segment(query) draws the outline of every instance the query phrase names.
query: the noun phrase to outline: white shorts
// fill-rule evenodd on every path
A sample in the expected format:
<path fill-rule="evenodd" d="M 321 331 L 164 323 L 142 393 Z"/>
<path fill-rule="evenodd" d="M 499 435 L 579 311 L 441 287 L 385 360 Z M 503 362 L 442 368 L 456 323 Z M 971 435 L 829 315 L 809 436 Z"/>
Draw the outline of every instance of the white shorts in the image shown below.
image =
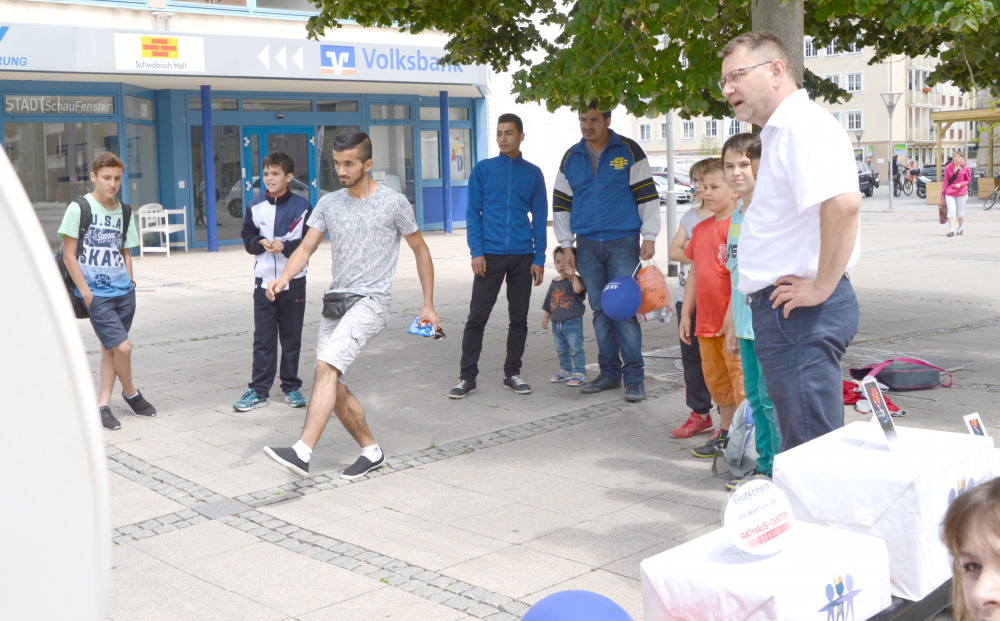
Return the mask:
<path fill-rule="evenodd" d="M 950 196 L 946 196 L 947 214 L 947 218 L 964 218 L 964 207 L 968 198 L 968 194 L 956 197 Z"/>
<path fill-rule="evenodd" d="M 389 309 L 370 297 L 359 300 L 340 318 L 335 320 L 323 317 L 320 324 L 316 358 L 334 367 L 339 371 L 339 381 L 345 384 L 350 366 L 365 345 L 387 327 L 390 313 Z"/>

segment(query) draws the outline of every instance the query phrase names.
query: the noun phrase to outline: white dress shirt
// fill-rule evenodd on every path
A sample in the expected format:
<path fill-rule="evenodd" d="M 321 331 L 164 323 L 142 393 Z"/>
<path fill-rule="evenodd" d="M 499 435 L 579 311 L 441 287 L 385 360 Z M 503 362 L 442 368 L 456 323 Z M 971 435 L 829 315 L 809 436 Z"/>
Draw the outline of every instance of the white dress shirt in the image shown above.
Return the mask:
<path fill-rule="evenodd" d="M 761 130 L 762 152 L 752 203 L 745 216 L 740 235 L 738 249 L 739 291 L 749 294 L 772 285 L 781 277 L 791 275 L 803 278 L 815 278 L 818 271 L 820 251 L 820 203 L 842 194 L 860 194 L 853 145 L 845 130 L 829 112 L 810 100 L 805 89 L 800 89 L 781 103 Z M 860 229 L 847 268 L 855 266 L 860 255 Z"/>

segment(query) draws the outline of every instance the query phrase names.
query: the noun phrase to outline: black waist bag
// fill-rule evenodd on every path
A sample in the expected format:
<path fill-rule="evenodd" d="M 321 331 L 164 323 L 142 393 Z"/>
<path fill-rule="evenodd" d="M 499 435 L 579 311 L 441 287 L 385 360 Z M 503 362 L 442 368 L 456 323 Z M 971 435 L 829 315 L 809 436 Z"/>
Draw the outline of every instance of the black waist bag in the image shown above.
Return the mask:
<path fill-rule="evenodd" d="M 326 318 L 335 320 L 342 318 L 355 303 L 367 296 L 355 294 L 339 292 L 327 292 L 323 298 L 323 304 L 322 315 Z"/>

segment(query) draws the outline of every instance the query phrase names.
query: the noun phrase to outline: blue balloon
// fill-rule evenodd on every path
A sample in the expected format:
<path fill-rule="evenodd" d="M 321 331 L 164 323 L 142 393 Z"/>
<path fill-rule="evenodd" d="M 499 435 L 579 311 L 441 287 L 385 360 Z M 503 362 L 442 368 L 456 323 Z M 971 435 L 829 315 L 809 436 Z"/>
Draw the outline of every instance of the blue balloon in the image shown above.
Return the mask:
<path fill-rule="evenodd" d="M 641 288 L 636 280 L 629 276 L 622 276 L 613 279 L 606 285 L 602 293 L 601 300 L 603 311 L 607 316 L 616 321 L 625 321 L 636 315 L 642 303 L 642 293 Z"/>
<path fill-rule="evenodd" d="M 539 601 L 529 609 L 523 617 L 523 621 L 633 621 L 632 617 L 613 601 L 601 595 L 587 591 L 579 590 L 567 590 L 550 595 Z"/>

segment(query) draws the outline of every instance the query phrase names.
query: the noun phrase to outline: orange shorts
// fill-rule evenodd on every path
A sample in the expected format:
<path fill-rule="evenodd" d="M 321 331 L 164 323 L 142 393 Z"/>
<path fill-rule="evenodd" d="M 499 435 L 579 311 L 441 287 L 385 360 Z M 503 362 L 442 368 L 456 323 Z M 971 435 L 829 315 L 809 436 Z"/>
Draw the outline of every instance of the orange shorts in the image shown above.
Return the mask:
<path fill-rule="evenodd" d="M 705 337 L 699 336 L 698 340 L 702 361 L 703 375 L 710 393 L 716 404 L 722 406 L 738 404 L 745 398 L 741 363 L 740 359 L 733 356 L 725 349 L 724 337 Z"/>

